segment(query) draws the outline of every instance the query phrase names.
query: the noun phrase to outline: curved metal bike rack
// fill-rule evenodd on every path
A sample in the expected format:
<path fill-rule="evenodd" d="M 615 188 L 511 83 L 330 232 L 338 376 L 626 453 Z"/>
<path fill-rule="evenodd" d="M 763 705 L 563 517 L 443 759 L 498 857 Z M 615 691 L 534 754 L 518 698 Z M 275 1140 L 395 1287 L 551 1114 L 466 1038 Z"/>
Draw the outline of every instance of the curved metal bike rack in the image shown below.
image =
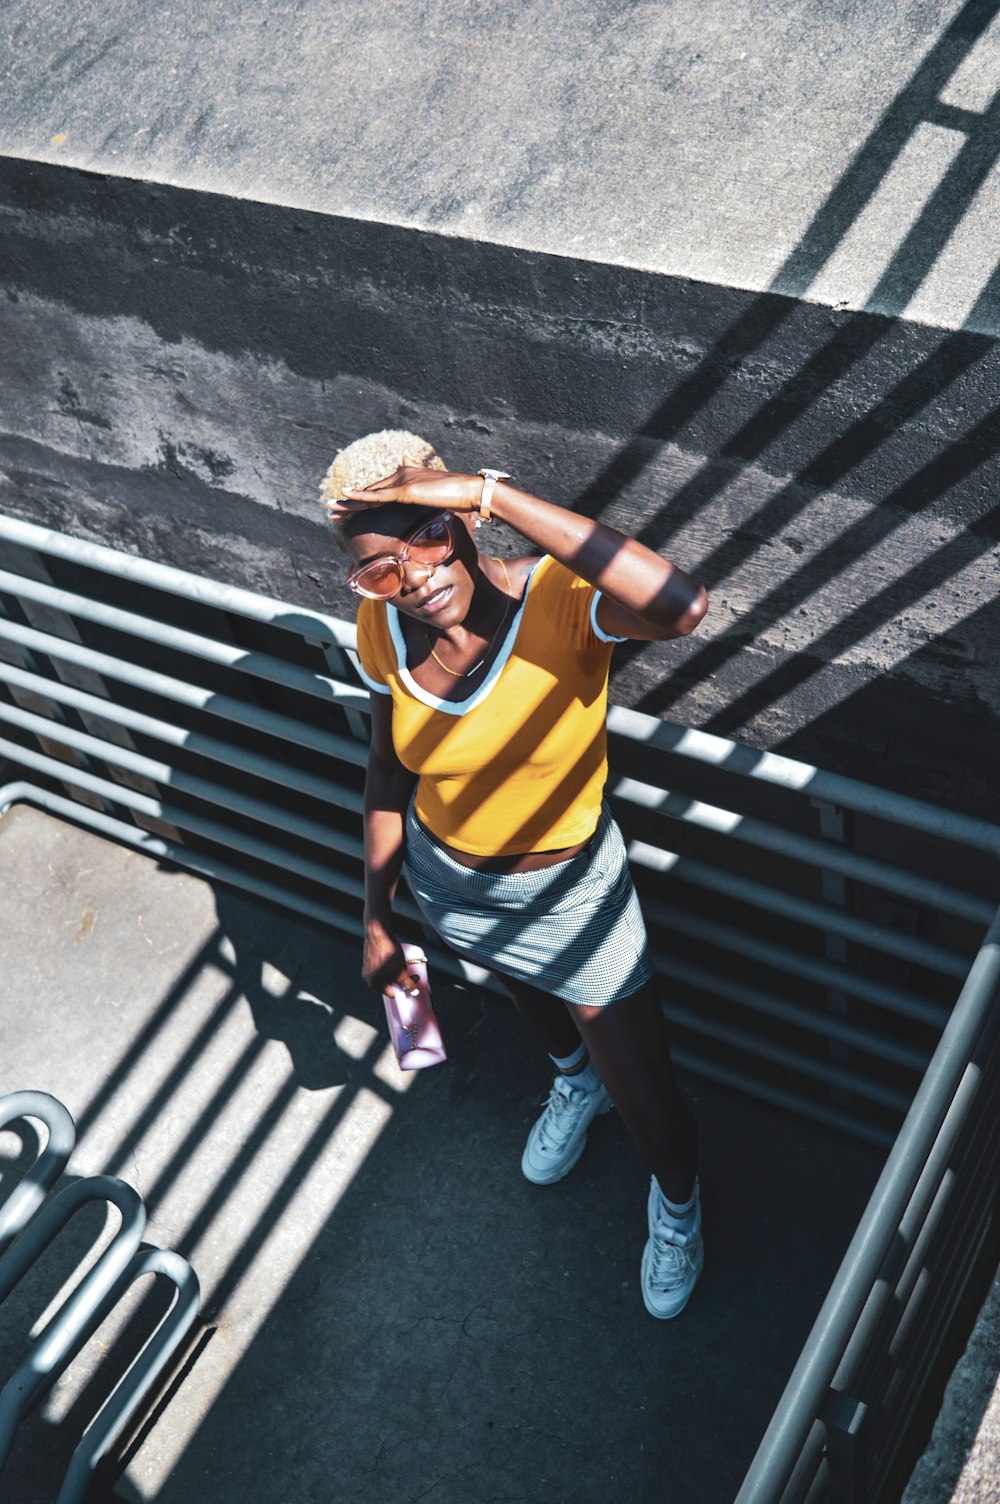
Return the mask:
<path fill-rule="evenodd" d="M 0 1389 L 0 1474 L 7 1460 L 21 1422 L 61 1376 L 136 1280 L 148 1274 L 166 1277 L 178 1291 L 171 1306 L 85 1433 L 73 1454 L 57 1504 L 81 1504 L 97 1466 L 175 1356 L 199 1313 L 199 1286 L 194 1270 L 180 1255 L 141 1243 L 147 1215 L 140 1194 L 124 1181 L 108 1175 L 86 1176 L 45 1199 L 70 1157 L 76 1134 L 71 1116 L 63 1105 L 44 1092 L 22 1091 L 0 1098 L 0 1128 L 26 1117 L 41 1119 L 50 1131 L 47 1145 L 0 1210 L 0 1227 L 7 1230 L 0 1263 L 0 1305 L 7 1298 L 50 1245 L 84 1206 L 101 1202 L 120 1213 L 120 1225 L 92 1267 L 45 1324 L 21 1362 Z"/>

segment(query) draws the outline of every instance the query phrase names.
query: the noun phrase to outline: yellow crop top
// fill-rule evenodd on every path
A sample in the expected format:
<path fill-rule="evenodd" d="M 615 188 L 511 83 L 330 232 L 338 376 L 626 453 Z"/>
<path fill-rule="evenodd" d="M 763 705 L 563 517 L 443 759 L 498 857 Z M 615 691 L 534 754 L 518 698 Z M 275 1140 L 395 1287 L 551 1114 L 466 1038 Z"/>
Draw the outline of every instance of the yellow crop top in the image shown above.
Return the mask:
<path fill-rule="evenodd" d="M 440 841 L 473 855 L 494 856 L 562 848 L 587 839 L 597 826 L 607 772 L 606 707 L 609 664 L 614 639 L 601 631 L 595 617 L 601 592 L 547 555 L 534 566 L 521 603 L 484 682 L 464 701 L 442 701 L 418 686 L 406 666 L 406 648 L 398 613 L 391 603 L 362 600 L 358 617 L 358 652 L 365 681 L 374 692 L 393 696 L 392 733 L 395 751 L 402 764 L 418 775 L 415 814 Z"/>

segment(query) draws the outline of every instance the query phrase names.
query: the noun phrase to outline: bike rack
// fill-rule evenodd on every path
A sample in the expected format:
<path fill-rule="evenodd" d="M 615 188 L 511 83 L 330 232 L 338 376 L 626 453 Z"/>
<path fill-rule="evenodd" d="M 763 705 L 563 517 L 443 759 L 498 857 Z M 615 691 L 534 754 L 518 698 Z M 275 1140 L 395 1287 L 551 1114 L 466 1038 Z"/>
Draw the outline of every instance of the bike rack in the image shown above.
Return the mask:
<path fill-rule="evenodd" d="M 47 1130 L 47 1141 L 41 1153 L 0 1209 L 0 1257 L 4 1253 L 18 1233 L 27 1225 L 63 1172 L 75 1145 L 75 1125 L 67 1109 L 55 1098 L 45 1093 L 34 1091 L 21 1091 L 0 1098 L 0 1129 L 22 1118 L 33 1118 L 42 1122 Z"/>
<path fill-rule="evenodd" d="M 111 1395 L 86 1429 L 67 1470 L 56 1504 L 82 1504 L 96 1469 L 174 1357 L 199 1314 L 199 1286 L 194 1270 L 180 1255 L 140 1243 L 147 1217 L 140 1193 L 123 1181 L 103 1174 L 76 1180 L 46 1200 L 46 1196 L 68 1161 L 76 1138 L 72 1117 L 61 1103 L 43 1092 L 23 1091 L 0 1098 L 0 1128 L 24 1117 L 40 1119 L 49 1129 L 48 1144 L 0 1210 L 0 1225 L 8 1234 L 0 1259 L 0 1305 L 83 1207 L 100 1202 L 117 1210 L 122 1220 L 114 1235 L 80 1283 L 52 1315 L 0 1392 L 0 1475 L 7 1460 L 21 1422 L 61 1376 L 136 1280 L 147 1274 L 163 1276 L 177 1287 L 175 1299 Z"/>

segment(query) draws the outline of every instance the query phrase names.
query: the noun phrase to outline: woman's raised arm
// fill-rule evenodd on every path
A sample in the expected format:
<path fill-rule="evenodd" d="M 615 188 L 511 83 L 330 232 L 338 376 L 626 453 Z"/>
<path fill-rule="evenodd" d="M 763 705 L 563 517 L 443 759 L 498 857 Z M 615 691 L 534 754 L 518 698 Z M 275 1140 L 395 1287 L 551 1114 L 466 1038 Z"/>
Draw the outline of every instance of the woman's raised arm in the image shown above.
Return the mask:
<path fill-rule="evenodd" d="M 684 571 L 639 542 L 606 525 L 522 491 L 507 480 L 499 480 L 492 493 L 491 514 L 510 525 L 540 552 L 548 553 L 599 589 L 603 595 L 598 607 L 598 625 L 609 635 L 644 640 L 668 639 L 689 634 L 707 612 L 708 598 L 704 588 Z M 393 502 L 465 512 L 478 512 L 483 488 L 483 477 L 405 465 L 393 475 L 362 491 L 345 491 L 345 501 L 330 507 L 331 515 L 343 515 L 367 506 Z"/>

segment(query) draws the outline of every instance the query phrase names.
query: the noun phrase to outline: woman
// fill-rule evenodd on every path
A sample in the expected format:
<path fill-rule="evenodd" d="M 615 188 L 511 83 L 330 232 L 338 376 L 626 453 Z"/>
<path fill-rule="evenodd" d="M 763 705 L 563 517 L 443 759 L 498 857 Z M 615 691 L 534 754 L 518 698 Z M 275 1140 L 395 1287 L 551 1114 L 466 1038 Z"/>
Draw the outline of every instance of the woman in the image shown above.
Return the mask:
<path fill-rule="evenodd" d="M 704 590 L 686 574 L 633 539 L 518 489 L 503 472 L 449 473 L 426 443 L 409 435 L 385 434 L 362 440 L 338 456 L 323 487 L 329 516 L 337 522 L 354 561 L 348 582 L 359 596 L 358 653 L 372 695 L 372 738 L 365 797 L 366 904 L 363 976 L 375 991 L 410 982 L 390 912 L 401 870 L 428 921 L 458 953 L 494 972 L 554 1062 L 554 1087 L 523 1151 L 522 1173 L 537 1185 L 559 1181 L 579 1159 L 593 1117 L 617 1107 L 652 1174 L 640 1281 L 646 1308 L 659 1319 L 679 1315 L 697 1282 L 703 1262 L 694 1119 L 675 1082 L 665 1025 L 621 835 L 602 798 L 607 771 L 605 719 L 609 663 L 615 641 L 670 639 L 693 631 L 708 607 Z M 531 553 L 508 561 L 480 554 L 472 534 L 495 516 L 527 540 Z"/>

